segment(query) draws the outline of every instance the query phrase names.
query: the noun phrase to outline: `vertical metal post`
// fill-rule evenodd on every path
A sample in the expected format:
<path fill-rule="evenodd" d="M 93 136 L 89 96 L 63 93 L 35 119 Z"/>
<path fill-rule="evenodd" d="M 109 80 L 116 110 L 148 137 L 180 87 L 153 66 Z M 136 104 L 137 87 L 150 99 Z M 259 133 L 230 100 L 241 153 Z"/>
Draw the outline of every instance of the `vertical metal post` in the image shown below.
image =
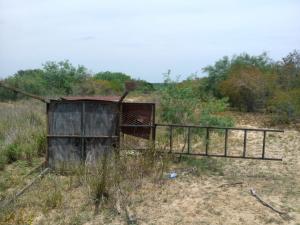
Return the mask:
<path fill-rule="evenodd" d="M 225 158 L 227 155 L 227 149 L 228 135 L 228 129 L 225 129 L 225 140 L 224 153 Z"/>
<path fill-rule="evenodd" d="M 155 143 L 156 135 L 156 131 L 155 116 L 155 104 L 153 104 L 152 109 L 152 129 L 151 127 L 152 131 L 152 137 L 153 147 L 155 150 Z"/>
<path fill-rule="evenodd" d="M 209 129 L 210 128 L 206 127 L 206 145 L 205 154 L 208 155 L 209 143 Z"/>
<path fill-rule="evenodd" d="M 170 152 L 172 152 L 173 144 L 173 126 L 171 125 L 168 127 L 170 128 L 169 132 L 170 146 Z"/>
<path fill-rule="evenodd" d="M 191 142 L 190 144 L 191 140 L 191 136 L 190 138 L 191 132 L 190 131 L 190 127 L 188 127 L 188 141 L 187 139 L 188 145 L 188 155 L 190 152 L 190 146 Z"/>
<path fill-rule="evenodd" d="M 247 134 L 247 130 L 244 130 L 244 138 L 243 151 L 243 157 L 246 157 L 246 148 Z"/>
<path fill-rule="evenodd" d="M 85 161 L 86 154 L 85 149 L 85 137 L 84 139 L 85 133 L 85 125 L 84 127 L 85 123 L 85 103 L 83 100 L 82 104 L 81 117 L 81 160 L 84 161 Z"/>
<path fill-rule="evenodd" d="M 263 131 L 263 141 L 262 154 L 262 159 L 266 158 L 265 157 L 265 145 L 266 135 L 266 131 Z"/>
<path fill-rule="evenodd" d="M 50 115 L 49 116 L 50 112 L 49 110 L 50 106 L 50 103 L 47 103 L 46 106 L 46 121 L 47 119 L 46 124 L 47 122 L 46 127 L 47 136 L 50 135 L 50 128 L 49 126 L 50 122 L 49 120 L 51 116 L 52 118 L 52 114 Z M 46 157 L 45 164 L 46 168 L 48 166 L 49 158 L 49 148 L 48 150 L 49 142 L 49 137 L 47 137 L 46 140 Z"/>
<path fill-rule="evenodd" d="M 119 154 L 119 152 L 121 149 L 121 142 L 124 141 L 124 136 L 121 135 L 122 131 L 122 114 L 123 106 L 122 102 L 119 102 L 118 107 L 119 113 L 117 132 L 118 139 L 117 150 L 118 153 L 116 154 Z M 123 137 L 122 139 L 121 141 L 121 137 Z"/>

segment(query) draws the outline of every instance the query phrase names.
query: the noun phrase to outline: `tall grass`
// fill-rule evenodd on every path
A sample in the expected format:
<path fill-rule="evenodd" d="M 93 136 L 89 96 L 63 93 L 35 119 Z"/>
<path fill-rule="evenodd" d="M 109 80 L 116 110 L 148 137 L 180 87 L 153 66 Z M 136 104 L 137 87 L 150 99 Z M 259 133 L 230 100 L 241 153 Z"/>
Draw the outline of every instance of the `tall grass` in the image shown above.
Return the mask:
<path fill-rule="evenodd" d="M 5 103 L 0 103 L 0 169 L 4 169 L 5 165 L 21 159 L 31 163 L 33 158 L 34 157 L 40 154 L 45 150 L 46 136 L 46 122 L 45 105 L 36 101 L 21 101 L 23 102 Z"/>

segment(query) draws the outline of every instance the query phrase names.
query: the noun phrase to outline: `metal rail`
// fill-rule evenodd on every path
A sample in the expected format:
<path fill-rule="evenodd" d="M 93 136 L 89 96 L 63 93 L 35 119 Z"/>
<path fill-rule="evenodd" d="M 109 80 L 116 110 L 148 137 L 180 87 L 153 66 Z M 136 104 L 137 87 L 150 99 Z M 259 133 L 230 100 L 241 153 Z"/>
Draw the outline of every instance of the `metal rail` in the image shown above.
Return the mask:
<path fill-rule="evenodd" d="M 208 126 L 192 125 L 170 124 L 162 124 L 158 123 L 153 125 L 121 125 L 121 127 L 137 127 L 135 128 L 144 127 L 149 127 L 155 130 L 161 127 L 167 127 L 168 132 L 169 144 L 169 149 L 168 153 L 183 155 L 201 156 L 218 157 L 236 158 L 247 159 L 270 160 L 280 161 L 283 159 L 279 158 L 266 157 L 266 141 L 267 133 L 277 132 L 284 132 L 284 130 L 275 129 L 253 128 L 247 128 L 225 127 Z M 240 156 L 229 155 L 228 142 L 228 133 L 230 130 L 239 131 L 244 131 L 243 140 L 243 146 L 242 155 Z M 261 155 L 258 157 L 247 156 L 247 148 L 248 132 L 262 132 L 263 136 Z M 210 153 L 210 140 L 211 142 L 210 132 L 213 130 L 223 130 L 225 134 L 224 137 L 224 154 L 216 154 Z M 192 135 L 191 128 L 199 129 L 203 129 L 206 131 L 205 136 L 205 153 L 196 153 L 192 151 L 191 145 Z M 187 129 L 187 139 L 183 142 L 187 143 L 187 152 L 183 152 L 183 150 L 175 149 L 173 145 L 174 131 L 175 128 L 183 128 Z M 143 150 L 141 149 L 134 149 L 137 150 Z M 160 152 L 158 148 L 158 152 Z"/>
<path fill-rule="evenodd" d="M 259 128 L 238 128 L 226 127 L 204 126 L 192 125 L 170 124 L 156 124 L 155 128 L 160 127 L 169 127 L 169 145 L 170 147 L 169 152 L 174 153 L 172 154 L 189 155 L 207 156 L 216 157 L 239 158 L 247 159 L 251 159 L 272 160 L 281 161 L 281 158 L 270 158 L 265 156 L 266 146 L 266 136 L 267 132 L 284 132 L 284 130 L 269 129 Z M 243 146 L 243 152 L 242 156 L 236 156 L 228 155 L 228 130 L 244 131 Z M 257 132 L 263 132 L 262 152 L 261 157 L 251 157 L 247 156 L 247 137 L 248 131 Z M 224 147 L 224 154 L 219 155 L 217 154 L 209 154 L 210 132 L 212 130 L 225 130 Z M 206 129 L 205 144 L 205 153 L 191 153 L 191 135 L 190 128 Z M 173 128 L 188 128 L 187 136 L 188 134 L 187 141 L 187 152 L 178 152 L 181 150 L 174 151 L 173 146 Z"/>

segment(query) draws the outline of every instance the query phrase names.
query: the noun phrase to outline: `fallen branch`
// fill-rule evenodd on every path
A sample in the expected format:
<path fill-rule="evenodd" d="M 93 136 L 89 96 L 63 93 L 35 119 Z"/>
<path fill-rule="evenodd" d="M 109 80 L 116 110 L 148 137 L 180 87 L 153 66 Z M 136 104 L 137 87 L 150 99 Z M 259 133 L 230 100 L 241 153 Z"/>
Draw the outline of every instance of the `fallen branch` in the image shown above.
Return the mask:
<path fill-rule="evenodd" d="M 217 187 L 219 188 L 229 186 L 241 185 L 244 183 L 242 182 L 236 182 L 234 183 L 226 183 L 219 186 Z"/>
<path fill-rule="evenodd" d="M 47 168 L 45 169 L 32 181 L 23 188 L 18 192 L 10 199 L 3 203 L 1 207 L 5 207 L 9 204 L 14 201 L 20 196 L 34 184 L 38 181 L 42 179 L 44 176 L 45 175 L 50 171 L 50 168 Z"/>
<path fill-rule="evenodd" d="M 280 211 L 274 208 L 269 204 L 263 200 L 257 195 L 255 190 L 251 188 L 250 191 L 251 195 L 255 197 L 261 204 L 269 208 L 273 211 L 277 213 L 281 216 L 287 219 L 293 219 L 285 212 Z"/>
<path fill-rule="evenodd" d="M 24 176 L 23 178 L 25 178 L 29 176 L 39 170 L 43 167 L 45 166 L 45 162 L 42 162 L 42 163 L 35 167 Z"/>

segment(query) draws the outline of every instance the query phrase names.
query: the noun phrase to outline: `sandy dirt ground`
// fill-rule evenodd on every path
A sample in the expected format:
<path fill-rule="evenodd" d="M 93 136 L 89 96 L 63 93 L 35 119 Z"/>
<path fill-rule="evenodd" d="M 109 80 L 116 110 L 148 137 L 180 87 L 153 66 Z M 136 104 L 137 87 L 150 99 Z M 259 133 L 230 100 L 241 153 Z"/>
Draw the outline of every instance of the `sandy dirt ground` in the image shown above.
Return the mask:
<path fill-rule="evenodd" d="M 178 176 L 174 179 L 169 179 L 166 173 L 162 181 L 152 181 L 145 179 L 139 189 L 128 198 L 129 206 L 137 220 L 137 224 L 152 225 L 194 224 L 225 225 L 286 224 L 300 225 L 300 132 L 293 128 L 285 128 L 285 132 L 268 136 L 267 146 L 267 154 L 271 156 L 282 157 L 284 161 L 265 161 L 259 160 L 225 159 L 219 158 L 214 161 L 222 170 L 222 174 L 206 173 L 196 173 L 191 165 L 175 162 L 167 172 L 176 171 Z M 84 193 L 88 191 L 80 187 L 70 187 L 70 177 L 52 175 L 46 179 L 36 189 L 25 194 L 19 201 L 19 208 L 12 217 L 20 217 L 19 221 L 29 221 L 25 224 L 84 224 L 88 225 L 97 224 L 127 224 L 125 213 L 118 214 L 108 206 L 97 215 L 93 216 L 93 206 Z M 63 188 L 63 202 L 60 206 L 43 212 L 43 203 L 38 199 L 45 199 L 43 190 L 53 189 L 53 181 L 65 184 Z M 236 127 L 265 127 L 264 120 L 260 115 L 255 115 L 236 114 L 237 122 Z M 249 135 L 249 153 L 261 154 L 261 134 Z M 287 214 L 282 216 L 263 205 L 254 197 L 250 193 L 250 189 L 254 189 L 262 199 L 276 209 Z M 229 150 L 234 154 L 240 153 L 238 140 L 244 137 L 239 133 L 231 135 L 232 145 Z"/>
<path fill-rule="evenodd" d="M 231 159 L 218 159 L 217 163 L 222 163 L 224 170 L 223 176 L 209 175 L 200 175 L 196 176 L 191 173 L 184 173 L 178 172 L 178 177 L 174 179 L 166 179 L 161 183 L 145 183 L 140 190 L 131 196 L 131 206 L 137 218 L 138 224 L 151 224 L 155 225 L 176 224 L 214 224 L 218 225 L 231 224 L 247 224 L 251 225 L 258 224 L 300 224 L 300 132 L 293 129 L 286 129 L 284 133 L 279 133 L 275 135 L 268 137 L 267 147 L 269 156 L 275 156 L 282 157 L 284 161 L 269 161 L 253 160 Z M 257 119 L 258 115 L 241 115 L 237 114 L 238 121 L 237 126 L 242 127 L 264 127 L 262 118 Z M 263 205 L 254 197 L 250 193 L 250 189 L 254 189 L 259 196 L 277 210 L 287 213 L 288 216 L 282 216 Z M 249 146 L 260 149 L 261 141 L 257 141 L 255 136 L 249 141 Z M 116 217 L 107 223 L 114 224 L 127 224 L 118 217 Z M 100 216 L 86 224 L 99 224 Z M 237 135 L 233 138 L 239 138 Z M 252 121 L 251 125 L 248 121 Z M 174 169 L 176 172 L 176 165 Z"/>

